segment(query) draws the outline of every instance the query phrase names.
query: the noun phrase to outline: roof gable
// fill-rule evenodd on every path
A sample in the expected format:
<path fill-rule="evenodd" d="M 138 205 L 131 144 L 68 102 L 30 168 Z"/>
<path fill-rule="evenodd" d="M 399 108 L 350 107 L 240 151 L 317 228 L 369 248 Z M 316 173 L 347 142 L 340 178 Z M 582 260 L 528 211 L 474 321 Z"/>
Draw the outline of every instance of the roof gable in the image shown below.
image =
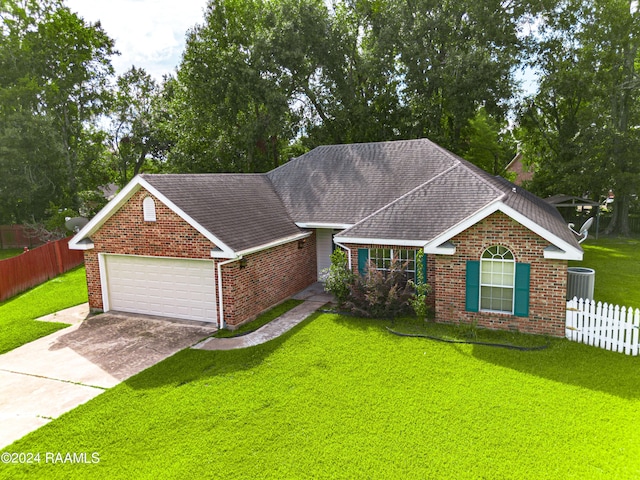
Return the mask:
<path fill-rule="evenodd" d="M 142 175 L 142 178 L 152 185 L 206 230 L 213 233 L 226 245 L 236 253 L 286 237 L 298 234 L 302 231 L 296 226 L 266 176 L 262 174 L 174 174 L 172 175 Z"/>
<path fill-rule="evenodd" d="M 302 233 L 288 215 L 288 214 L 267 178 L 263 175 L 242 174 L 160 175 L 145 175 L 136 177 L 71 240 L 69 248 L 84 249 L 93 247 L 87 240 L 140 189 L 144 188 L 208 239 L 217 247 L 215 255 L 225 258 L 231 258 L 243 251 Z"/>

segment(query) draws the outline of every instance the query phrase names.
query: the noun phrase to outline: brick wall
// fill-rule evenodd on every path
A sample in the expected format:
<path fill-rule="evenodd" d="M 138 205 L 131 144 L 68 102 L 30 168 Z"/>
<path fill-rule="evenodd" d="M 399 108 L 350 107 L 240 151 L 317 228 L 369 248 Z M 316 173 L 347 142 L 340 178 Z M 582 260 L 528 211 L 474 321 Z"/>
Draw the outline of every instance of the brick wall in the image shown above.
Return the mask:
<path fill-rule="evenodd" d="M 433 289 L 427 303 L 435 307 L 436 321 L 450 323 L 477 321 L 479 326 L 496 329 L 510 329 L 528 333 L 543 334 L 563 337 L 565 332 L 566 290 L 567 261 L 561 260 L 549 260 L 543 258 L 543 250 L 551 244 L 502 213 L 498 211 L 452 239 L 456 247 L 456 255 L 427 255 L 427 281 Z M 493 245 L 503 245 L 513 252 L 516 262 L 531 264 L 530 282 L 529 317 L 517 317 L 513 315 L 488 312 L 466 312 L 465 307 L 466 281 L 466 261 L 471 260 L 478 261 L 485 249 Z M 416 248 L 378 245 L 360 245 L 350 244 L 346 247 L 351 248 L 351 262 L 354 272 L 358 267 L 358 248 Z"/>
<path fill-rule="evenodd" d="M 253 319 L 263 311 L 284 300 L 317 281 L 315 232 L 301 244 L 295 241 L 245 256 L 246 266 L 242 267 L 239 261 L 222 266 L 224 306 L 224 320 L 232 328 Z"/>
<path fill-rule="evenodd" d="M 176 214 L 143 188 L 130 198 L 91 238 L 94 244 L 94 249 L 85 251 L 85 261 L 90 308 L 102 310 L 103 306 L 98 260 L 98 253 L 105 253 L 204 259 L 211 259 L 210 251 L 216 246 L 208 240 Z M 145 222 L 143 218 L 143 201 L 148 195 L 155 199 L 156 222 Z"/>
<path fill-rule="evenodd" d="M 544 334 L 562 337 L 565 331 L 564 327 L 566 307 L 566 281 L 567 261 L 543 259 L 543 251 L 550 243 L 500 212 L 496 212 L 477 224 L 453 238 L 452 242 L 456 245 L 456 254 L 451 256 L 439 255 L 435 258 L 436 320 L 443 322 L 477 322 L 479 326 L 497 329 L 512 329 L 527 333 Z M 487 312 L 465 312 L 466 261 L 471 260 L 479 260 L 484 250 L 493 245 L 501 245 L 507 247 L 514 254 L 516 262 L 529 263 L 531 267 L 530 280 L 529 317 L 517 317 L 513 315 Z"/>
<path fill-rule="evenodd" d="M 103 310 L 103 303 L 98 258 L 98 253 L 104 253 L 203 259 L 212 260 L 210 253 L 216 246 L 176 214 L 155 198 L 156 222 L 144 222 L 142 204 L 145 197 L 152 195 L 142 188 L 125 204 L 92 236 L 94 249 L 85 251 L 85 260 L 90 307 L 95 310 Z M 223 266 L 223 287 L 225 319 L 232 327 L 253 318 L 263 311 L 316 281 L 315 235 L 305 241 L 303 248 L 299 249 L 297 241 L 246 256 L 247 266 L 241 269 L 237 261 Z M 225 259 L 214 259 L 216 266 Z"/>

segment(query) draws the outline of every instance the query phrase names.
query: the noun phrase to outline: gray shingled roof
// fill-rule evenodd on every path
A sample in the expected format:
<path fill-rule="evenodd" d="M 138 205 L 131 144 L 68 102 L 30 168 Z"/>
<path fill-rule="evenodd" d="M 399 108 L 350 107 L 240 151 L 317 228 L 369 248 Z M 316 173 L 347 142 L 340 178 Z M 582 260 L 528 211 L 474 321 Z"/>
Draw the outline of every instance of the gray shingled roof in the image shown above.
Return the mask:
<path fill-rule="evenodd" d="M 267 174 L 293 219 L 301 223 L 345 223 L 356 224 L 339 235 L 360 238 L 422 240 L 428 241 L 442 234 L 490 203 L 500 200 L 558 237 L 579 248 L 576 239 L 566 226 L 559 213 L 545 202 L 502 178 L 492 176 L 459 157 L 426 139 L 414 140 L 319 147 Z"/>
<path fill-rule="evenodd" d="M 269 177 L 294 221 L 301 223 L 316 223 L 354 224 L 440 173 L 444 169 L 456 164 L 458 160 L 454 155 L 428 140 L 427 139 L 343 145 L 321 146 L 268 173 Z"/>
<path fill-rule="evenodd" d="M 410 192 L 400 199 L 370 216 L 353 227 L 342 232 L 339 236 L 365 238 L 421 240 L 426 242 L 431 240 L 472 215 L 480 209 L 500 197 L 502 192 L 469 171 L 462 165 L 458 164 Z"/>
<path fill-rule="evenodd" d="M 145 179 L 197 222 L 236 252 L 302 232 L 294 223 L 354 224 L 339 235 L 367 239 L 432 240 L 491 203 L 499 200 L 571 245 L 580 249 L 576 239 L 554 207 L 502 178 L 492 176 L 427 139 L 319 147 L 266 174 L 142 175 Z"/>
<path fill-rule="evenodd" d="M 145 174 L 141 177 L 157 189 L 183 211 L 234 251 L 238 251 L 266 244 L 301 232 L 289 216 L 284 206 L 267 177 L 261 174 L 181 174 L 153 175 Z"/>

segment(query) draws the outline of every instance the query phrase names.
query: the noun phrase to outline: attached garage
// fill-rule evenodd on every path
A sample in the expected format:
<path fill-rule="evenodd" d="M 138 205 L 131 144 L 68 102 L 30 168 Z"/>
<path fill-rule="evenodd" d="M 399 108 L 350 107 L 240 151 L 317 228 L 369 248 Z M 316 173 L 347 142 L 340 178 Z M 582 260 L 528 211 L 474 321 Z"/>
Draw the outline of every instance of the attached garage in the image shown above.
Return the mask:
<path fill-rule="evenodd" d="M 101 281 L 103 288 L 104 311 L 112 310 L 161 316 L 181 319 L 216 322 L 216 307 L 214 265 L 213 261 L 176 258 L 102 254 L 100 258 Z"/>

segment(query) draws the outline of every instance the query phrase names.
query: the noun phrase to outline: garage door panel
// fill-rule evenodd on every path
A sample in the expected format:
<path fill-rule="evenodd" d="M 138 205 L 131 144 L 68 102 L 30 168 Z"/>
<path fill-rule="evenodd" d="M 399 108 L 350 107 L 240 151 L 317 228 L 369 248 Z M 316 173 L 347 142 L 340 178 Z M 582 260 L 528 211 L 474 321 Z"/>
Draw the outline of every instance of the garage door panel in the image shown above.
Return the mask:
<path fill-rule="evenodd" d="M 213 262 L 196 260 L 154 257 L 143 257 L 122 255 L 105 255 L 104 260 L 110 309 L 129 312 L 214 322 L 216 318 L 215 290 Z"/>

